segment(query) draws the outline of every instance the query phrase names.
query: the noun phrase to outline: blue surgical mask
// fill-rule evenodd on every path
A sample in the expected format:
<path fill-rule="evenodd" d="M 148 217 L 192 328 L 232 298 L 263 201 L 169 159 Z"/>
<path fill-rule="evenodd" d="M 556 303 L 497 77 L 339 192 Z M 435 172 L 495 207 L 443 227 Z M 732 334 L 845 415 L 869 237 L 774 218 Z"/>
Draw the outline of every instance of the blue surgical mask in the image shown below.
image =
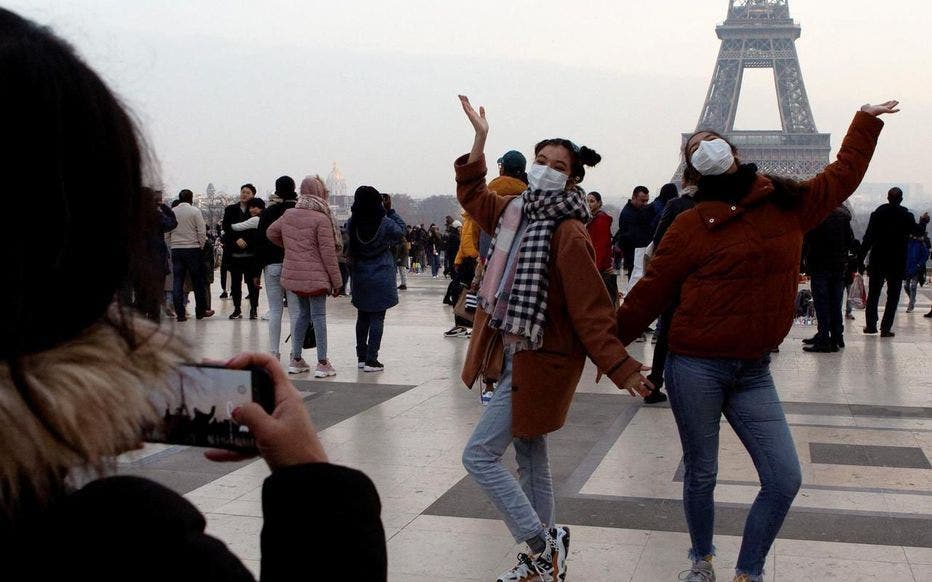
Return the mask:
<path fill-rule="evenodd" d="M 545 165 L 534 163 L 528 171 L 529 186 L 532 191 L 563 191 L 566 186 L 568 176 Z"/>

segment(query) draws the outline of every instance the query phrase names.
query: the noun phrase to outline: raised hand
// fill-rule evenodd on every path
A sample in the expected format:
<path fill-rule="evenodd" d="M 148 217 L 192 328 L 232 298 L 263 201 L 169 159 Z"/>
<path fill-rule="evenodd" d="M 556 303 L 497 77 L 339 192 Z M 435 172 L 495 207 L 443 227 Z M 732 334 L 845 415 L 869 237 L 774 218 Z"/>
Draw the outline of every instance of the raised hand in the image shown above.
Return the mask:
<path fill-rule="evenodd" d="M 877 105 L 865 104 L 860 110 L 876 117 L 885 114 L 894 114 L 900 111 L 899 107 L 899 101 L 895 100 L 891 100 Z"/>
<path fill-rule="evenodd" d="M 487 135 L 489 131 L 489 124 L 486 118 L 484 107 L 480 106 L 477 113 L 470 103 L 468 97 L 462 95 L 458 95 L 464 111 L 466 115 L 473 127 L 477 135 Z"/>

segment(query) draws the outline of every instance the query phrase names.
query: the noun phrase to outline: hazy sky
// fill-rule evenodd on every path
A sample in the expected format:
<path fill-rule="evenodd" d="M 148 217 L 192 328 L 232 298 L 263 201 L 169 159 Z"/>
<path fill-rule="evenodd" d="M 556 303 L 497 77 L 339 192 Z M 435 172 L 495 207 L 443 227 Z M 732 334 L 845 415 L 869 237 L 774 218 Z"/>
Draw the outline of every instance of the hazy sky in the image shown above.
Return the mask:
<path fill-rule="evenodd" d="M 713 27 L 725 17 L 728 0 L 604 1 L 499 1 L 445 2 L 438 0 L 321 1 L 9 0 L 3 5 L 54 29 L 74 46 L 110 83 L 135 113 L 160 163 L 160 174 L 168 192 L 187 187 L 201 193 L 209 182 L 231 191 L 249 180 L 263 193 L 272 189 L 277 175 L 327 174 L 337 160 L 353 189 L 361 183 L 416 196 L 454 193 L 452 161 L 470 148 L 472 132 L 456 100 L 458 92 L 487 107 L 491 125 L 490 158 L 514 147 L 529 156 L 536 140 L 563 135 L 600 151 L 604 162 L 589 172 L 584 187 L 603 192 L 614 204 L 641 182 L 656 192 L 678 165 L 679 133 L 695 129 L 720 44 Z M 906 0 L 882 6 L 867 0 L 792 0 L 791 14 L 804 28 L 797 45 L 805 81 L 819 131 L 830 132 L 836 149 L 855 110 L 864 102 L 900 98 L 904 112 L 889 120 L 866 181 L 920 182 L 932 188 L 932 87 L 928 31 L 932 21 L 932 4 L 925 0 Z M 746 83 L 739 115 L 739 130 L 778 125 L 772 76 L 753 74 Z"/>

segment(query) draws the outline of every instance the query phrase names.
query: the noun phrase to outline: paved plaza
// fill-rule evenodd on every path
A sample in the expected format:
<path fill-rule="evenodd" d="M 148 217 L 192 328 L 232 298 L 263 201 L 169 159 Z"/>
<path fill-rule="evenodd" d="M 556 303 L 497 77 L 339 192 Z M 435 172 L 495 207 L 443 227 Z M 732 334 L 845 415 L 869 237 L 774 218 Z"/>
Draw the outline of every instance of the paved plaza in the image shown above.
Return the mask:
<path fill-rule="evenodd" d="M 923 295 L 914 314 L 898 313 L 894 340 L 862 335 L 864 311 L 848 322 L 845 351 L 835 354 L 804 354 L 799 339 L 814 334 L 814 327 L 795 325 L 771 365 L 802 463 L 803 485 L 766 565 L 766 580 L 898 580 L 932 581 L 932 378 L 932 320 L 921 317 L 930 307 L 929 295 Z M 440 304 L 446 281 L 411 275 L 399 306 L 389 311 L 380 359 L 387 366 L 383 373 L 367 374 L 356 368 L 354 331 L 355 313 L 348 298 L 328 300 L 329 356 L 339 374 L 325 381 L 294 375 L 332 462 L 364 470 L 378 486 L 388 542 L 390 580 L 401 582 L 491 580 L 511 566 L 520 549 L 460 463 L 461 450 L 482 410 L 477 391 L 466 391 L 458 378 L 468 340 L 441 337 L 452 321 L 451 308 Z M 604 381 L 597 386 L 591 362 L 580 384 L 566 427 L 548 438 L 557 497 L 557 522 L 573 527 L 569 580 L 671 582 L 687 565 L 688 540 L 681 505 L 682 470 L 680 446 L 669 406 L 646 406 Z M 261 483 L 269 472 L 263 461 L 221 465 L 204 460 L 201 450 L 175 446 L 151 445 L 121 461 L 122 471 L 152 478 L 184 494 L 207 515 L 208 529 L 258 573 Z M 723 423 L 716 519 L 717 568 L 720 580 L 730 580 L 744 518 L 758 486 L 755 468 L 732 431 Z M 192 344 L 194 358 L 224 359 L 240 351 L 264 351 L 267 346 L 267 322 L 227 319 L 233 304 L 218 299 L 216 283 L 213 319 L 175 324 L 178 335 Z M 630 348 L 634 357 L 649 363 L 652 345 L 639 342 Z M 266 311 L 264 289 L 259 313 Z"/>

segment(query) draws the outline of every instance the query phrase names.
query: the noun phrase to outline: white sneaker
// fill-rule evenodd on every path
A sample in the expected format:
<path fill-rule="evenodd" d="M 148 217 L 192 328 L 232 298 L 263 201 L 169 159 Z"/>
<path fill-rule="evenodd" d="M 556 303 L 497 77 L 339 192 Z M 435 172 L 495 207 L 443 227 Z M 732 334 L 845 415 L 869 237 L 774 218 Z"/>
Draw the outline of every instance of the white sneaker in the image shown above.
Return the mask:
<path fill-rule="evenodd" d="M 363 360 L 358 360 L 357 365 L 358 369 L 364 369 L 365 365 L 365 361 Z"/>
<path fill-rule="evenodd" d="M 443 333 L 444 337 L 463 337 L 467 332 L 467 328 L 460 326 L 456 326 Z"/>
<path fill-rule="evenodd" d="M 534 562 L 542 581 L 562 582 L 566 580 L 566 563 L 569 552 L 570 532 L 568 527 L 551 528 L 547 533 L 548 549 L 536 558 Z"/>
<path fill-rule="evenodd" d="M 542 574 L 537 568 L 534 562 L 527 554 L 519 553 L 517 557 L 518 562 L 515 567 L 504 573 L 497 578 L 497 582 L 537 582 L 543 580 L 551 582 L 551 578 L 543 578 Z"/>
<path fill-rule="evenodd" d="M 365 372 L 380 372 L 384 370 L 384 365 L 377 360 L 371 360 L 364 363 L 363 370 Z"/>
<path fill-rule="evenodd" d="M 680 573 L 679 580 L 686 582 L 716 582 L 716 576 L 711 562 L 704 559 L 694 562 L 691 569 Z"/>
<path fill-rule="evenodd" d="M 325 364 L 318 363 L 315 370 L 314 375 L 315 378 L 324 378 L 328 377 L 335 376 L 337 372 L 329 361 Z"/>
<path fill-rule="evenodd" d="M 307 362 L 302 359 L 304 358 L 297 359 L 291 358 L 288 368 L 288 372 L 291 374 L 298 374 L 307 372 L 311 369 Z"/>

